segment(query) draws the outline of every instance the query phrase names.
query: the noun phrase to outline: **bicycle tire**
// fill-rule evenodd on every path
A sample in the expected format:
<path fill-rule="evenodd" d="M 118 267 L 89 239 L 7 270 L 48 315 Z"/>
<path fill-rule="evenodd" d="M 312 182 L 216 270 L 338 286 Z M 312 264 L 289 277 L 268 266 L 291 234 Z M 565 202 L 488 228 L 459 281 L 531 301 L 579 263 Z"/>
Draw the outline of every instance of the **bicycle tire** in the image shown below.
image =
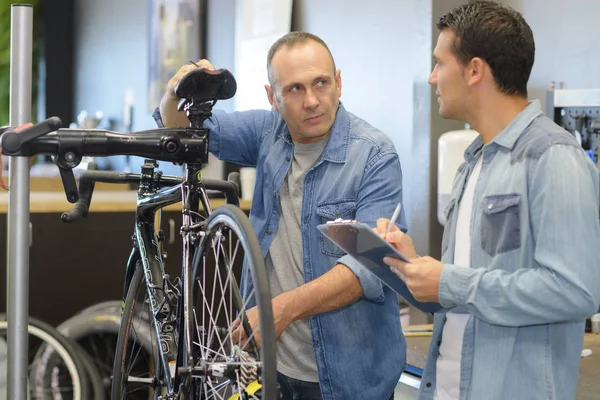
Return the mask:
<path fill-rule="evenodd" d="M 55 399 L 61 399 L 64 392 L 62 388 L 56 388 L 53 384 L 56 378 L 57 369 L 56 358 L 59 357 L 64 363 L 73 385 L 72 400 L 88 400 L 91 395 L 91 389 L 83 362 L 77 349 L 70 340 L 62 335 L 50 325 L 33 317 L 29 317 L 28 328 L 28 333 L 42 341 L 42 345 L 34 352 L 29 352 L 30 359 L 29 382 L 30 399 L 44 399 L 46 394 L 45 384 L 50 382 L 50 391 Z M 0 314 L 0 333 L 8 330 L 8 324 L 5 314 Z M 33 344 L 28 340 L 29 345 Z"/>
<path fill-rule="evenodd" d="M 157 336 L 153 338 L 152 334 L 156 334 L 155 327 L 148 323 L 148 317 L 141 317 L 139 326 L 132 328 L 134 317 L 145 314 L 143 309 L 136 308 L 137 296 L 141 289 L 143 295 L 148 295 L 143 274 L 143 268 L 140 261 L 138 261 L 127 293 L 117 340 L 113 369 L 113 376 L 111 388 L 111 399 L 122 400 L 130 398 L 141 399 L 157 398 L 160 393 L 156 389 L 161 377 L 158 359 L 158 350 L 154 347 L 159 344 Z M 158 376 L 133 376 L 137 379 L 152 379 L 152 383 L 148 384 L 148 390 L 137 388 L 131 396 L 126 391 L 127 382 L 132 375 L 131 370 L 126 365 L 128 361 L 136 362 L 131 356 L 141 354 L 142 349 L 148 357 L 148 374 L 158 371 Z M 141 336 L 135 336 L 135 340 L 130 340 L 130 334 L 136 332 L 141 330 Z M 140 342 L 140 349 L 134 348 L 138 338 Z M 139 371 L 145 371 L 145 365 Z"/>
<path fill-rule="evenodd" d="M 204 228 L 205 237 L 194 253 L 192 277 L 194 282 L 207 281 L 206 259 L 211 257 L 212 251 L 218 265 L 215 269 L 213 292 L 210 297 L 214 305 L 217 279 L 217 275 L 227 274 L 225 279 L 226 289 L 221 282 L 222 298 L 226 297 L 228 292 L 238 315 L 245 315 L 245 305 L 256 305 L 258 312 L 261 341 L 260 350 L 251 349 L 260 365 L 258 379 L 262 386 L 259 397 L 251 397 L 271 400 L 279 398 L 277 380 L 274 324 L 270 290 L 264 259 L 259 242 L 246 214 L 237 207 L 227 204 L 215 209 L 207 219 Z M 188 314 L 190 330 L 195 328 L 195 332 L 186 332 L 191 343 L 199 343 L 198 348 L 205 347 L 204 359 L 200 361 L 197 354 L 192 355 L 195 364 L 208 365 L 206 356 L 211 355 L 215 364 L 227 364 L 234 369 L 236 365 L 244 364 L 246 360 L 232 360 L 224 353 L 236 346 L 232 339 L 228 350 L 225 341 L 230 338 L 229 334 L 222 340 L 218 337 L 225 332 L 215 325 L 222 315 L 212 315 L 216 334 L 211 338 L 205 327 L 207 320 L 203 314 L 201 323 L 197 324 L 198 307 Z M 187 290 L 187 305 L 193 305 L 198 294 L 204 297 L 202 313 L 205 304 L 208 308 L 207 296 L 208 288 L 200 289 L 200 293 L 194 289 L 197 285 Z M 241 279 L 237 281 L 233 269 L 240 242 L 243 249 Z M 228 393 L 226 388 L 208 387 L 205 380 L 203 389 L 196 384 L 193 390 L 200 392 L 199 398 L 209 397 L 208 392 L 221 391 Z M 223 242 L 232 245 L 235 241 L 235 251 L 221 254 L 214 246 L 220 247 Z M 232 386 L 237 388 L 235 393 L 241 393 L 240 383 L 246 372 L 239 367 L 236 381 Z M 223 350 L 223 356 L 218 358 L 212 346 L 215 339 L 222 343 L 217 351 Z M 243 286 L 249 277 L 253 285 L 253 290 L 246 294 Z M 230 266 L 225 266 L 216 259 L 229 258 Z M 226 323 L 233 319 L 233 307 L 229 316 L 225 310 Z M 243 300 L 245 296 L 251 296 L 251 292 L 255 292 L 254 299 Z M 239 346 L 236 351 L 245 350 L 246 346 Z M 220 386 L 224 384 L 217 379 L 216 383 Z M 221 309 L 220 305 L 215 313 L 219 314 Z M 230 236 L 223 240 L 223 233 Z M 246 345 L 254 343 L 250 339 Z M 233 233 L 238 239 L 233 240 Z M 244 391 L 250 386 L 244 386 Z"/>
<path fill-rule="evenodd" d="M 93 304 L 79 311 L 76 315 L 100 311 L 112 313 L 121 313 L 122 309 L 122 300 L 109 300 L 105 301 L 99 303 Z"/>
<path fill-rule="evenodd" d="M 60 324 L 57 329 L 61 334 L 75 341 L 84 353 L 88 356 L 99 376 L 92 375 L 91 381 L 94 393 L 94 398 L 100 400 L 110 396 L 112 370 L 121 318 L 120 305 L 118 311 L 112 307 L 104 309 L 100 307 L 94 307 L 73 316 Z"/>

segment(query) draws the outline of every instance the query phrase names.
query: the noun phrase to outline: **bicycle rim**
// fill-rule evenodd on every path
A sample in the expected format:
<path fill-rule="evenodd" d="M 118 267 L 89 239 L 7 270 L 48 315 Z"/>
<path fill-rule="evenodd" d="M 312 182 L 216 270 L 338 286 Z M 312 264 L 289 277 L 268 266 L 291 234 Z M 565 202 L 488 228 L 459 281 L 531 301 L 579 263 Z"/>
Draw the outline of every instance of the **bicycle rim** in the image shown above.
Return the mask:
<path fill-rule="evenodd" d="M 75 348 L 62 336 L 49 325 L 29 316 L 28 332 L 29 336 L 28 343 L 28 381 L 29 399 L 82 400 L 89 398 L 89 387 L 84 366 Z M 6 342 L 7 330 L 8 326 L 5 316 L 0 316 L 0 338 Z"/>
<path fill-rule="evenodd" d="M 193 306 L 188 313 L 192 353 L 192 387 L 196 398 L 204 400 L 237 398 L 244 399 L 278 399 L 276 376 L 275 336 L 270 294 L 264 260 L 259 243 L 247 217 L 239 208 L 226 205 L 216 209 L 206 221 L 205 236 L 194 255 L 191 290 L 186 291 L 188 304 Z M 258 315 L 261 343 L 260 350 L 256 349 L 255 335 L 247 321 L 241 324 L 246 330 L 247 336 L 244 340 L 236 342 L 231 333 L 235 328 L 233 321 L 256 306 Z M 256 392 L 256 381 L 263 386 Z"/>

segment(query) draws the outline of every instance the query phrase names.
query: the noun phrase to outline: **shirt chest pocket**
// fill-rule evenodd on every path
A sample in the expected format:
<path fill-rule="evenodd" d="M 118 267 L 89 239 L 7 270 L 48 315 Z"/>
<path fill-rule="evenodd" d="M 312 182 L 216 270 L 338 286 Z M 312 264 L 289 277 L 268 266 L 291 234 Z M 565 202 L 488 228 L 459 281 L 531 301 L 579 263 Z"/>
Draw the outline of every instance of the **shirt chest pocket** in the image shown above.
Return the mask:
<path fill-rule="evenodd" d="M 330 202 L 318 204 L 316 209 L 317 219 L 319 224 L 324 224 L 328 221 L 334 220 L 338 218 L 345 219 L 353 219 L 355 215 L 357 207 L 355 201 L 340 201 L 333 203 Z M 321 250 L 326 255 L 338 258 L 342 257 L 346 253 L 330 240 L 319 232 L 319 238 Z"/>
<path fill-rule="evenodd" d="M 520 208 L 521 194 L 499 194 L 482 198 L 481 206 L 483 211 L 481 218 L 481 241 L 483 250 L 491 256 L 501 253 L 517 249 L 521 246 Z"/>

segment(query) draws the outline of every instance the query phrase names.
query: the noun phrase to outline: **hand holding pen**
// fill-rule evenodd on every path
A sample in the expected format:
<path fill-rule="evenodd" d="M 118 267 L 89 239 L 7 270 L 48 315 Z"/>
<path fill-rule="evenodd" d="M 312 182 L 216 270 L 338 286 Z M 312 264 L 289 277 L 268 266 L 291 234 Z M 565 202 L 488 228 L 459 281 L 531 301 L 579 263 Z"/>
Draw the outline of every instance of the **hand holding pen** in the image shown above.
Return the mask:
<path fill-rule="evenodd" d="M 410 259 L 410 263 L 406 263 L 398 259 L 389 257 L 385 257 L 383 261 L 389 266 L 391 271 L 401 278 L 406 284 L 409 290 L 418 301 L 429 302 L 438 302 L 438 289 L 442 271 L 444 267 L 443 263 L 430 257 L 424 257 L 420 258 L 417 254 L 411 238 L 399 229 L 392 230 L 401 211 L 401 204 L 398 204 L 390 220 L 381 217 L 377 222 L 377 233 L 404 255 Z"/>
<path fill-rule="evenodd" d="M 391 220 L 390 220 L 385 233 L 386 236 L 390 233 L 393 226 L 394 226 L 397 219 L 400 214 L 402 208 L 402 204 L 398 203 L 392 215 Z"/>
<path fill-rule="evenodd" d="M 398 203 L 397 207 L 396 207 L 390 220 L 383 218 L 378 219 L 376 228 L 375 229 L 376 233 L 388 242 L 409 259 L 416 258 L 418 257 L 411 238 L 397 227 L 395 223 L 401 214 L 402 204 Z"/>

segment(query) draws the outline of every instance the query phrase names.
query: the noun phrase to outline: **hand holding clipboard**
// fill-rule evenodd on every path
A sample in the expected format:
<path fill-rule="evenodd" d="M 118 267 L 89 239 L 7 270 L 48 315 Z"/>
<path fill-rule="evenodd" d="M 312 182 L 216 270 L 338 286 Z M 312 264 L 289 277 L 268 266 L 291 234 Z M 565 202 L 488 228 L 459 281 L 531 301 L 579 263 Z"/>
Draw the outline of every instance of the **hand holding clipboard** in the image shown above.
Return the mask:
<path fill-rule="evenodd" d="M 339 219 L 316 226 L 324 235 L 382 281 L 386 285 L 399 295 L 426 312 L 435 312 L 442 307 L 436 302 L 421 302 L 415 299 L 405 282 L 382 260 L 387 256 L 411 264 L 410 258 L 400 252 L 385 240 L 368 225 L 354 220 L 346 220 Z"/>

